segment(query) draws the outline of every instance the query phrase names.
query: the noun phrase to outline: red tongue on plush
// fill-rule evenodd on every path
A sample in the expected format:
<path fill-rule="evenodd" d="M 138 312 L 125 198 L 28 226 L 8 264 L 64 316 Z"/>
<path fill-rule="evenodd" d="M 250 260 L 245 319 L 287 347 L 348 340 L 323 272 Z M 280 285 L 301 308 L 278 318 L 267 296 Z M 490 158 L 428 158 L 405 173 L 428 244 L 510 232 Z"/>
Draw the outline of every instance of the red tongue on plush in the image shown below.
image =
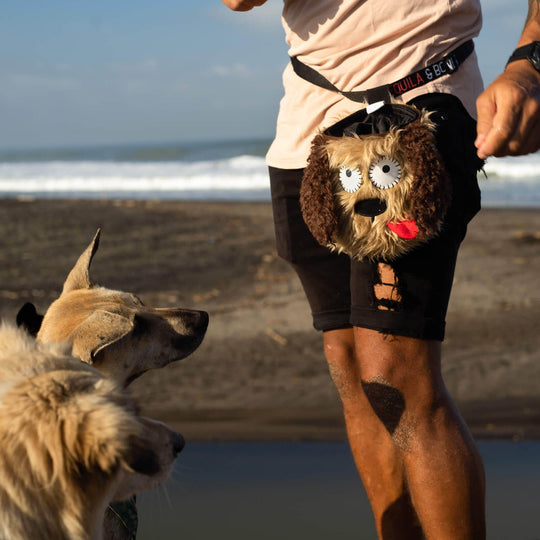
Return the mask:
<path fill-rule="evenodd" d="M 390 229 L 400 237 L 404 239 L 413 239 L 417 236 L 418 232 L 418 228 L 414 220 L 405 220 L 398 222 L 390 222 L 387 224 Z"/>

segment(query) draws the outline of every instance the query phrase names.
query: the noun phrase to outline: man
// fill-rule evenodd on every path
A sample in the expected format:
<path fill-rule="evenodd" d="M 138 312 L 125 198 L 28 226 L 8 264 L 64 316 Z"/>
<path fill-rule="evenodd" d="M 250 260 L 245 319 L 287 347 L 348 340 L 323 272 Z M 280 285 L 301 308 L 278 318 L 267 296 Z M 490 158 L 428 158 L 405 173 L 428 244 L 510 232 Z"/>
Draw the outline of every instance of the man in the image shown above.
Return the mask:
<path fill-rule="evenodd" d="M 467 223 L 480 208 L 476 171 L 485 157 L 526 154 L 540 149 L 540 59 L 532 45 L 518 52 L 503 72 L 484 92 L 474 52 L 468 51 L 456 72 L 444 74 L 419 86 L 409 85 L 399 99 L 434 112 L 437 145 L 453 184 L 453 201 L 440 236 L 391 263 L 354 261 L 317 244 L 302 221 L 298 198 L 301 179 L 314 134 L 361 107 L 339 94 L 302 78 L 289 65 L 284 74 L 285 94 L 280 106 L 276 137 L 268 153 L 278 253 L 292 264 L 301 280 L 311 306 L 315 328 L 323 332 L 325 356 L 343 404 L 349 442 L 372 507 L 379 537 L 388 540 L 404 539 L 475 540 L 485 538 L 483 465 L 471 436 L 444 385 L 441 374 L 441 342 L 444 337 L 444 322 L 458 247 L 465 234 Z M 388 0 L 284 0 L 283 21 L 290 53 L 343 91 L 371 89 L 398 81 L 430 65 L 432 73 L 441 67 L 440 62 L 475 37 L 481 29 L 481 14 L 478 0 L 417 0 L 410 2 Z M 540 40 L 539 0 L 529 0 L 529 11 L 518 49 Z M 221 0 L 234 11 L 246 11 L 263 4 L 267 0 Z M 383 310 L 384 301 L 392 298 L 397 307 Z M 477 116 L 477 129 L 471 116 Z"/>

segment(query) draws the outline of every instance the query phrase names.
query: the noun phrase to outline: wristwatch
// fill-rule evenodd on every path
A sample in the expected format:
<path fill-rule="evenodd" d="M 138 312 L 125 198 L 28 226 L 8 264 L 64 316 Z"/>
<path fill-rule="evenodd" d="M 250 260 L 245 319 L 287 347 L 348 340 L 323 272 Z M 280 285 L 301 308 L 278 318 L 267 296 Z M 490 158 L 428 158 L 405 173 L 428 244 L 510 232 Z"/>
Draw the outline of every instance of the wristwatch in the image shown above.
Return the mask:
<path fill-rule="evenodd" d="M 540 72 L 540 42 L 536 41 L 527 45 L 517 48 L 510 57 L 507 64 L 514 61 L 523 59 L 527 59 L 538 72 Z"/>

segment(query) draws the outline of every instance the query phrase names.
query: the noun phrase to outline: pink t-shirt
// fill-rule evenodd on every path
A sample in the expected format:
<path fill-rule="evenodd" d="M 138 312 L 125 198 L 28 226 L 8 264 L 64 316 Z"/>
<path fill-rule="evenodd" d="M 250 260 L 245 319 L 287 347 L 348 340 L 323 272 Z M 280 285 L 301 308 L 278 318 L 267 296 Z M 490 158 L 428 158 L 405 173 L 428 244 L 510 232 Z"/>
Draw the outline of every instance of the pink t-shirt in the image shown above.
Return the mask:
<path fill-rule="evenodd" d="M 441 59 L 461 44 L 479 34 L 482 20 L 479 0 L 285 0 L 282 19 L 290 56 L 298 56 L 300 60 L 320 73 L 342 91 L 363 90 L 391 83 Z M 304 167 L 310 150 L 311 141 L 318 130 L 328 127 L 341 118 L 359 109 L 361 105 L 349 100 L 334 92 L 317 87 L 296 75 L 289 64 L 282 75 L 285 93 L 280 105 L 275 138 L 267 154 L 267 165 L 287 169 Z M 474 51 L 454 74 L 444 76 L 424 86 L 406 92 L 402 97 L 406 101 L 427 92 L 440 92 L 451 93 L 459 98 L 471 115 L 475 117 L 475 101 L 482 88 L 482 81 Z"/>

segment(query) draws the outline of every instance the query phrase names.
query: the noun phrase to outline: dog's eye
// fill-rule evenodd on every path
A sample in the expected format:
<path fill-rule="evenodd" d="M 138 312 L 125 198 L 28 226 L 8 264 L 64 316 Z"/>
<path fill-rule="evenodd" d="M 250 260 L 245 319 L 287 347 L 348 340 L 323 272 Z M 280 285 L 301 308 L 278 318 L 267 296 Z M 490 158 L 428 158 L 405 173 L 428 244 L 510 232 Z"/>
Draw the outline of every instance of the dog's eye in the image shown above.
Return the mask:
<path fill-rule="evenodd" d="M 132 337 L 140 337 L 147 332 L 149 326 L 149 322 L 145 318 L 140 315 L 136 314 L 134 317 L 133 324 Z"/>
<path fill-rule="evenodd" d="M 353 193 L 358 190 L 362 182 L 362 178 L 361 171 L 357 169 L 351 169 L 344 167 L 340 169 L 339 176 L 340 181 L 342 186 L 344 190 L 350 193 Z"/>
<path fill-rule="evenodd" d="M 383 157 L 371 165 L 369 172 L 371 182 L 377 187 L 381 189 L 388 189 L 394 187 L 399 182 L 401 175 L 401 167 L 397 161 L 391 158 Z"/>

